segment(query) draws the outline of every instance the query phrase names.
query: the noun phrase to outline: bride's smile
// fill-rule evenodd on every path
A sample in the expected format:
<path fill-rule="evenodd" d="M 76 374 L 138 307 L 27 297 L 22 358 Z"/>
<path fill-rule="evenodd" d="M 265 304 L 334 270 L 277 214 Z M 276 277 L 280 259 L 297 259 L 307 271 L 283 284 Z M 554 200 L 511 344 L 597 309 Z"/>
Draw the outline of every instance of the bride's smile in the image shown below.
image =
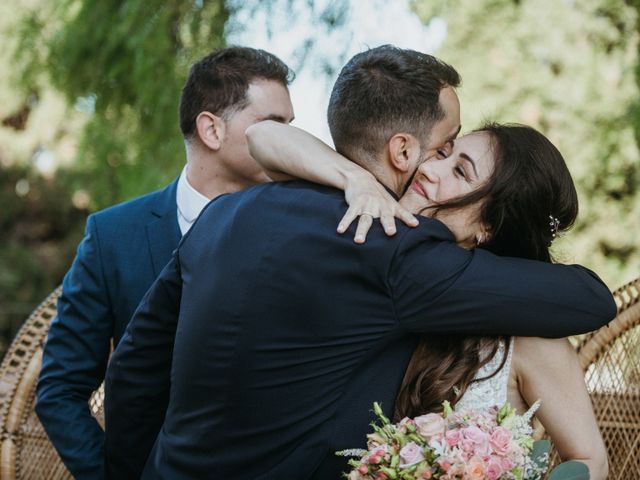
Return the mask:
<path fill-rule="evenodd" d="M 474 132 L 451 142 L 437 152 L 436 156 L 426 159 L 419 167 L 409 188 L 400 200 L 400 204 L 412 213 L 438 218 L 453 232 L 458 242 L 472 246 L 476 244 L 475 239 L 486 231 L 479 217 L 479 211 L 484 203 L 484 199 L 457 209 L 438 211 L 437 207 L 441 204 L 459 199 L 485 185 L 494 171 L 495 161 L 491 137 L 485 132 Z"/>

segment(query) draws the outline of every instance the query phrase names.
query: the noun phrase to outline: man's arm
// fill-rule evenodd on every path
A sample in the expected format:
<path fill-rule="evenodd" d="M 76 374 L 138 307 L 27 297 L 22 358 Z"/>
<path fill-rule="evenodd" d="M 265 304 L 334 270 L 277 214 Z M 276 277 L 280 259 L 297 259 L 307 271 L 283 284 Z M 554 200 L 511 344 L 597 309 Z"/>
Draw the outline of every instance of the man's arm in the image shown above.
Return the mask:
<path fill-rule="evenodd" d="M 114 322 L 102 269 L 99 240 L 94 219 L 90 216 L 88 220 L 84 239 L 79 246 L 76 258 L 64 280 L 62 294 L 58 302 L 58 314 L 51 324 L 43 354 L 42 367 L 38 384 L 36 411 L 50 439 L 64 463 L 76 479 L 103 479 L 103 456 L 104 434 L 101 427 L 91 414 L 88 403 L 90 396 L 99 386 L 103 379 L 109 355 Z"/>
<path fill-rule="evenodd" d="M 390 270 L 390 286 L 398 318 L 402 326 L 409 331 L 472 334 L 554 337 L 563 337 L 595 330 L 613 319 L 616 313 L 616 306 L 609 288 L 592 272 L 582 266 L 553 264 L 522 259 L 497 256 L 480 249 L 472 251 L 465 250 L 446 240 L 452 237 L 444 225 L 436 220 L 422 219 L 427 224 L 407 233 L 400 244 Z"/>
<path fill-rule="evenodd" d="M 113 353 L 105 378 L 105 422 L 106 426 L 105 457 L 107 478 L 119 479 L 138 479 L 162 425 L 168 404 L 170 385 L 170 375 L 174 341 L 179 313 L 182 287 L 177 250 L 172 259 L 145 295 L 133 316 L 122 339 Z"/>

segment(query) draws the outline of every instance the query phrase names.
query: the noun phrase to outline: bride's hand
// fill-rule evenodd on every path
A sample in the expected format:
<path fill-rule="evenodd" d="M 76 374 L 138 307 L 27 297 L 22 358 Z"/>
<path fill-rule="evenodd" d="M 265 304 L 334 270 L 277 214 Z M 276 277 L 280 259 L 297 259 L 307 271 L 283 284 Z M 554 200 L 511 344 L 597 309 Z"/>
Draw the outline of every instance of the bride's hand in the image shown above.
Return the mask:
<path fill-rule="evenodd" d="M 372 225 L 374 218 L 380 218 L 380 222 L 386 234 L 390 237 L 396 233 L 395 217 L 399 219 L 409 226 L 414 227 L 418 225 L 418 220 L 407 210 L 402 207 L 372 175 L 366 173 L 348 179 L 345 190 L 345 198 L 349 208 L 341 220 L 337 229 L 338 233 L 344 233 L 352 222 L 359 216 L 358 223 L 354 239 L 355 243 L 364 243 L 368 232 Z"/>

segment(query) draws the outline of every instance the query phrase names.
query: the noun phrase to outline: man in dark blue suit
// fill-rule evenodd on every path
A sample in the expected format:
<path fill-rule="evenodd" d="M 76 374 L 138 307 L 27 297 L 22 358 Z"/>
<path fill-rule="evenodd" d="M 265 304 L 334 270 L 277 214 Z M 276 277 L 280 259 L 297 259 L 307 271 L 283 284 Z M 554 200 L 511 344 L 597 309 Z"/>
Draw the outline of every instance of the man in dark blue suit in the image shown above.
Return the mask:
<path fill-rule="evenodd" d="M 424 219 L 413 229 L 402 226 L 392 239 L 375 230 L 364 247 L 334 231 L 346 207 L 341 191 L 302 181 L 264 184 L 211 202 L 142 301 L 109 365 L 106 381 L 106 468 L 110 478 L 187 479 L 338 479 L 346 464 L 333 455 L 336 449 L 361 445 L 369 428 L 371 402 L 380 401 L 387 415 L 392 415 L 394 399 L 415 344 L 411 332 L 564 336 L 597 328 L 615 316 L 615 304 L 607 287 L 592 273 L 581 267 L 497 257 L 483 250 L 468 251 L 457 246 L 451 232 L 438 220 Z M 454 90 L 460 79 L 453 68 L 419 52 L 384 46 L 356 55 L 343 69 L 333 89 L 328 118 L 336 147 L 366 168 L 395 193 L 401 192 L 422 158 L 454 137 L 459 129 L 459 108 Z M 148 456 L 149 439 L 156 439 Z"/>
<path fill-rule="evenodd" d="M 180 108 L 180 126 L 185 139 L 187 164 L 179 178 L 164 189 L 94 214 L 88 218 L 85 235 L 71 269 L 65 277 L 56 319 L 52 322 L 44 352 L 36 410 L 50 438 L 70 472 L 77 478 L 95 479 L 104 477 L 104 432 L 91 414 L 88 403 L 91 394 L 102 382 L 113 342 L 117 346 L 138 303 L 170 258 L 179 241 L 211 198 L 267 181 L 268 177 L 249 155 L 244 132 L 253 122 L 269 119 L 290 123 L 293 113 L 287 87 L 292 75 L 287 66 L 274 56 L 261 50 L 235 47 L 215 51 L 193 65 L 182 93 Z"/>

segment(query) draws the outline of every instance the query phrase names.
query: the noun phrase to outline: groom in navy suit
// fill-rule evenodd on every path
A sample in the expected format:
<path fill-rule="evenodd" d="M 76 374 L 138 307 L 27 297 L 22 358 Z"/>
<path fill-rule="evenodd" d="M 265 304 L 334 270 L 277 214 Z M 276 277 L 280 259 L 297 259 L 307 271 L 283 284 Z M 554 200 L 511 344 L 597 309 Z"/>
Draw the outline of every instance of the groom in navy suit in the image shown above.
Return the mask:
<path fill-rule="evenodd" d="M 249 155 L 244 130 L 253 122 L 269 119 L 290 123 L 293 113 L 287 87 L 292 75 L 287 66 L 271 53 L 250 48 L 233 47 L 216 51 L 193 64 L 182 93 L 180 108 L 180 126 L 185 140 L 187 164 L 178 179 L 162 190 L 91 215 L 87 221 L 85 237 L 79 246 L 76 258 L 64 281 L 56 319 L 52 322 L 44 351 L 36 411 L 47 433 L 68 469 L 78 479 L 101 479 L 104 475 L 104 432 L 90 412 L 87 400 L 103 381 L 112 342 L 117 345 L 138 303 L 170 258 L 179 241 L 211 198 L 267 181 L 268 177 Z"/>
<path fill-rule="evenodd" d="M 335 458 L 334 450 L 361 445 L 369 428 L 371 402 L 381 401 L 387 415 L 393 411 L 394 399 L 415 344 L 411 332 L 564 336 L 595 329 L 613 318 L 616 308 L 608 288 L 592 273 L 581 267 L 497 257 L 483 250 L 468 251 L 458 247 L 451 232 L 438 220 L 422 219 L 418 228 L 401 227 L 392 239 L 377 230 L 362 247 L 334 231 L 345 209 L 343 192 L 302 181 L 264 184 L 211 202 L 142 301 L 109 365 L 106 381 L 106 468 L 110 478 L 181 479 L 337 479 L 346 463 Z M 460 81 L 453 68 L 419 52 L 384 46 L 356 55 L 343 69 L 333 89 L 328 118 L 337 148 L 368 169 L 393 192 L 400 193 L 423 156 L 453 138 L 459 130 L 459 106 L 453 89 Z M 146 449 L 150 438 L 156 439 L 151 452 Z"/>

